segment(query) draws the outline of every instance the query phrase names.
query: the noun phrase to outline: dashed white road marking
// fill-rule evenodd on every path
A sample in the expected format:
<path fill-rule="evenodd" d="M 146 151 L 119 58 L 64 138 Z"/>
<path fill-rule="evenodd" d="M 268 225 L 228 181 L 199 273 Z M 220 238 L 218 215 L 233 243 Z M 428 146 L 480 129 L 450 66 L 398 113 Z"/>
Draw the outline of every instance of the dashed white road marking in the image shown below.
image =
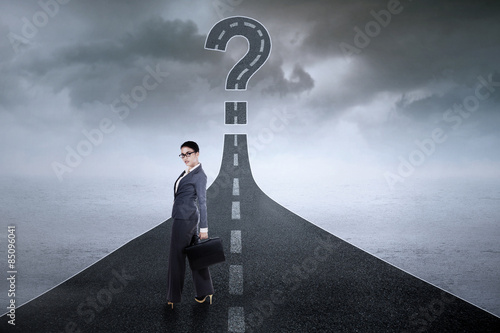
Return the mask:
<path fill-rule="evenodd" d="M 238 201 L 234 201 L 236 202 L 232 202 L 232 219 L 240 219 L 240 202 Z"/>
<path fill-rule="evenodd" d="M 240 194 L 239 189 L 239 178 L 234 178 L 233 183 L 233 194 L 234 196 L 238 196 Z"/>
<path fill-rule="evenodd" d="M 241 265 L 230 265 L 229 270 L 229 293 L 233 295 L 242 295 L 243 293 L 243 266 Z"/>
<path fill-rule="evenodd" d="M 241 80 L 242 76 L 247 72 L 250 70 L 247 68 L 245 68 L 239 75 L 237 78 L 237 80 Z"/>
<path fill-rule="evenodd" d="M 233 230 L 231 231 L 231 235 L 230 252 L 233 253 L 241 253 L 242 251 L 242 245 L 241 230 Z"/>
<path fill-rule="evenodd" d="M 230 307 L 228 313 L 228 332 L 240 333 L 244 333 L 245 331 L 245 323 L 244 308 L 242 307 Z"/>
<path fill-rule="evenodd" d="M 228 332 L 241 333 L 245 333 L 245 316 L 243 307 L 229 307 L 228 312 Z M 229 265 L 229 293 L 233 295 L 243 295 L 243 265 Z M 231 230 L 230 249 L 231 253 L 239 254 L 242 253 L 242 237 L 241 230 Z M 240 205 L 240 201 L 233 201 L 232 204 L 231 214 L 233 220 L 238 220 L 241 218 Z M 240 189 L 239 178 L 233 178 L 233 196 L 240 196 Z M 236 152 L 233 156 L 233 162 L 234 166 L 239 166 L 239 157 Z M 234 146 L 238 147 L 238 135 L 234 134 Z M 237 124 L 237 117 L 236 115 L 234 123 Z"/>
<path fill-rule="evenodd" d="M 254 29 L 257 27 L 255 25 L 249 22 L 244 22 L 244 25 L 252 28 Z"/>
<path fill-rule="evenodd" d="M 257 55 L 257 56 L 250 64 L 251 67 L 255 65 L 256 62 L 257 64 L 257 62 L 261 57 L 261 55 Z"/>

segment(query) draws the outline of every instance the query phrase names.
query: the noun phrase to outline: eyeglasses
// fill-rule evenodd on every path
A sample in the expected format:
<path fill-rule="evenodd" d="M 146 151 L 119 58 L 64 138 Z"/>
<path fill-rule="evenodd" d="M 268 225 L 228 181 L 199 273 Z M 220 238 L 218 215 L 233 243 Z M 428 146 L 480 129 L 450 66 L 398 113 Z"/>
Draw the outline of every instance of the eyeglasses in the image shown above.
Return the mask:
<path fill-rule="evenodd" d="M 186 154 L 182 154 L 182 153 L 178 156 L 182 159 L 186 157 L 190 157 L 191 155 L 195 153 L 194 151 L 192 152 L 187 152 Z"/>

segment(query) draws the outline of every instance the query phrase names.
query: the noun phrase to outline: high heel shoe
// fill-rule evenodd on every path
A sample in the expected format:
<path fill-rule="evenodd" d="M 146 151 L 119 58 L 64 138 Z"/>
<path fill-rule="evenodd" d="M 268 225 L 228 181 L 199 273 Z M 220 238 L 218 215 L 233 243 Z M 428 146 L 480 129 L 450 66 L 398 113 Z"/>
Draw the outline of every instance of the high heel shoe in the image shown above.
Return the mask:
<path fill-rule="evenodd" d="M 172 302 L 168 302 L 168 304 L 166 304 L 171 306 L 171 309 L 175 308 L 174 307 L 174 303 Z"/>
<path fill-rule="evenodd" d="M 213 294 L 209 295 L 207 295 L 203 297 L 195 297 L 195 300 L 199 303 L 204 303 L 207 297 L 209 297 L 210 304 L 212 304 L 212 298 Z"/>

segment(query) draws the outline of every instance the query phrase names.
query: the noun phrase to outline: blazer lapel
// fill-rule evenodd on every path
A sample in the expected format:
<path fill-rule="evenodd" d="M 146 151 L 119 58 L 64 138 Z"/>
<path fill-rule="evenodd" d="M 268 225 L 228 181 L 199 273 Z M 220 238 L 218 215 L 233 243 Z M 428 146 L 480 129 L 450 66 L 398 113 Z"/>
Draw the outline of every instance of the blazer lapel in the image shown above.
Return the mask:
<path fill-rule="evenodd" d="M 198 173 L 202 166 L 201 167 L 201 163 L 197 168 L 192 171 L 182 179 L 180 180 L 178 185 L 177 188 L 179 189 L 181 186 L 181 182 L 187 179 L 193 175 L 194 174 Z M 185 171 L 183 171 L 180 176 L 179 176 L 174 184 L 174 197 L 176 196 L 175 187 L 175 185 L 180 178 L 187 172 Z"/>
<path fill-rule="evenodd" d="M 186 171 L 183 171 L 179 176 L 175 182 L 174 181 L 174 186 L 173 191 L 174 189 L 174 196 L 175 198 L 177 194 L 175 188 L 176 190 L 176 185 L 180 178 L 184 175 Z M 179 185 L 180 187 L 180 182 Z"/>

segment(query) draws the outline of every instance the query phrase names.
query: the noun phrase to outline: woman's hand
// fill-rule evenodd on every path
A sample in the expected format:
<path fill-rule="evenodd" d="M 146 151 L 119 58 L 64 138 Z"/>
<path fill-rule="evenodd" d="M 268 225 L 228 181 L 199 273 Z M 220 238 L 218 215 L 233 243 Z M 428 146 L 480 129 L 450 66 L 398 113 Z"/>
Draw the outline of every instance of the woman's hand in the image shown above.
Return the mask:
<path fill-rule="evenodd" d="M 200 240 L 208 239 L 208 232 L 200 232 L 199 236 Z"/>

